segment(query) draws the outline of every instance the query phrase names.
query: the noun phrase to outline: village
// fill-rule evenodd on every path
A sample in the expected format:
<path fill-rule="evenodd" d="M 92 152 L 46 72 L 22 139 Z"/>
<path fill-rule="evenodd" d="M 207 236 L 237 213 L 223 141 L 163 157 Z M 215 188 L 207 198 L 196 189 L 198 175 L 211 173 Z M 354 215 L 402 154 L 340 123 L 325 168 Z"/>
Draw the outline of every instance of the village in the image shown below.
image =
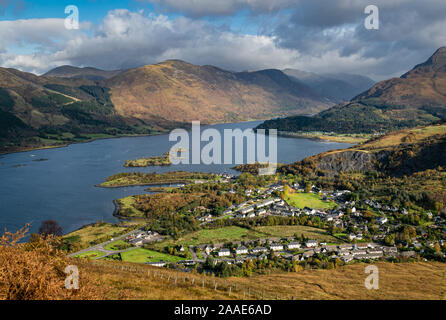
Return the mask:
<path fill-rule="evenodd" d="M 248 260 L 259 259 L 267 259 L 272 256 L 292 261 L 304 261 L 308 258 L 321 255 L 334 259 L 339 259 L 345 263 L 349 263 L 353 261 L 371 261 L 379 259 L 392 259 L 401 258 L 406 259 L 422 254 L 425 247 L 433 248 L 436 243 L 423 240 L 423 236 L 414 236 L 406 244 L 386 244 L 384 240 L 389 235 L 401 228 L 402 224 L 387 217 L 387 213 L 399 213 L 403 215 L 409 214 L 405 208 L 400 209 L 383 205 L 373 200 L 356 201 L 345 201 L 346 196 L 351 192 L 347 190 L 324 191 L 312 186 L 310 192 L 321 197 L 321 201 L 329 201 L 335 205 L 328 209 L 316 209 L 308 207 L 300 208 L 290 205 L 278 195 L 283 194 L 285 184 L 272 184 L 264 188 L 259 188 L 255 190 L 248 189 L 244 192 L 250 199 L 238 205 L 233 205 L 225 209 L 221 216 L 215 217 L 207 213 L 198 219 L 204 225 L 220 219 L 251 219 L 268 216 L 297 217 L 302 216 L 317 217 L 322 221 L 339 229 L 338 235 L 338 243 L 329 243 L 312 239 L 304 239 L 297 237 L 274 237 L 263 239 L 204 244 L 186 247 L 180 244 L 177 249 L 181 254 L 187 251 L 191 253 L 192 259 L 176 262 L 181 265 L 192 266 L 205 262 L 208 257 L 213 259 L 214 263 L 224 262 L 228 264 L 241 264 Z M 127 239 L 132 245 L 141 246 L 152 241 L 157 235 L 149 231 Z M 365 207 L 375 211 L 373 236 L 368 230 L 369 221 L 363 217 Z M 439 216 L 433 217 L 428 211 L 427 215 L 432 221 L 429 227 L 446 227 L 446 221 Z M 304 187 L 296 184 L 286 186 L 296 192 L 304 193 Z M 161 260 L 147 263 L 159 267 L 165 266 L 170 263 Z M 444 241 L 440 240 L 439 245 L 444 246 Z M 235 192 L 232 188 L 229 192 Z"/>

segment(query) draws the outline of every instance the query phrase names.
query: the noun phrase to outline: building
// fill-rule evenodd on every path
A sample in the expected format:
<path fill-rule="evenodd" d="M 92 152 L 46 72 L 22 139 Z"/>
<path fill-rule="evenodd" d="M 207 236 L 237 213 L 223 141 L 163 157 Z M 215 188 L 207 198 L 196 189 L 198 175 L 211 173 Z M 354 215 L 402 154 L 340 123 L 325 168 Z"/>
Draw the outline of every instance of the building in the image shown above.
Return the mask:
<path fill-rule="evenodd" d="M 145 263 L 152 266 L 160 267 L 163 267 L 167 264 L 163 261 L 159 261 L 157 262 L 151 262 Z"/>
<path fill-rule="evenodd" d="M 254 253 L 267 252 L 268 250 L 267 248 L 263 247 L 256 247 L 252 249 L 251 252 Z"/>
<path fill-rule="evenodd" d="M 226 248 L 222 248 L 224 249 L 219 250 L 218 255 L 219 257 L 226 256 L 230 256 L 230 250 Z"/>
<path fill-rule="evenodd" d="M 290 242 L 289 244 L 288 242 L 287 248 L 290 249 L 299 249 L 301 246 L 302 245 L 298 242 Z"/>
<path fill-rule="evenodd" d="M 245 208 L 244 208 L 240 210 L 241 215 L 242 214 L 246 214 L 254 211 L 254 207 L 250 206 Z"/>
<path fill-rule="evenodd" d="M 236 249 L 236 254 L 248 254 L 248 248 L 247 248 L 243 246 L 240 247 Z"/>
<path fill-rule="evenodd" d="M 283 245 L 281 244 L 271 244 L 270 247 L 271 250 L 276 251 L 282 251 L 283 249 Z"/>
<path fill-rule="evenodd" d="M 263 201 L 257 204 L 256 205 L 257 208 L 261 208 L 266 206 L 270 206 L 270 205 L 274 204 L 274 200 L 273 199 L 270 199 Z"/>
<path fill-rule="evenodd" d="M 305 243 L 307 247 L 316 247 L 318 244 L 317 240 L 309 240 Z"/>
<path fill-rule="evenodd" d="M 376 222 L 380 224 L 384 224 L 388 222 L 388 221 L 387 217 L 381 217 L 377 219 Z"/>
<path fill-rule="evenodd" d="M 364 250 L 368 248 L 369 247 L 368 243 L 358 243 L 354 245 L 355 248 L 359 250 Z"/>

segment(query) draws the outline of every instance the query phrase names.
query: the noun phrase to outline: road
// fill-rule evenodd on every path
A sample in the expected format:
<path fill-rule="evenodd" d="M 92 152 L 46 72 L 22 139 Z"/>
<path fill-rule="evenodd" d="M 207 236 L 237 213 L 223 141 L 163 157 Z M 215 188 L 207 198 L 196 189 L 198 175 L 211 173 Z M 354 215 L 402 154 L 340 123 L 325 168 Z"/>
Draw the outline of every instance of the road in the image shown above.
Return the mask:
<path fill-rule="evenodd" d="M 134 247 L 123 250 L 108 250 L 104 248 L 107 245 L 118 240 L 124 239 L 125 238 L 131 235 L 136 233 L 141 232 L 141 229 L 137 229 L 117 237 L 112 240 L 107 241 L 96 245 L 92 247 L 87 248 L 71 254 L 70 253 L 69 257 L 73 257 L 86 252 L 93 251 L 99 251 L 104 253 L 104 255 L 99 257 L 93 258 L 94 259 L 104 258 L 105 257 L 110 255 L 119 253 L 132 250 L 135 249 Z"/>

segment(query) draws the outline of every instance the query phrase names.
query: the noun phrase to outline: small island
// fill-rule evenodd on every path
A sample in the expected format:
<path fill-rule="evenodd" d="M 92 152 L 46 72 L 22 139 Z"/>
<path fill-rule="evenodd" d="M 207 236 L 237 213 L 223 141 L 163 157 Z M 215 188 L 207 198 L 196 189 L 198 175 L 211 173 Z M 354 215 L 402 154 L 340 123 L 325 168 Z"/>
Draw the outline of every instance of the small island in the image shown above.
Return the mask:
<path fill-rule="evenodd" d="M 147 158 L 143 158 L 132 160 L 126 160 L 125 164 L 123 165 L 126 167 L 138 167 L 159 166 L 167 166 L 171 165 L 170 157 L 168 151 L 161 156 L 155 156 Z"/>

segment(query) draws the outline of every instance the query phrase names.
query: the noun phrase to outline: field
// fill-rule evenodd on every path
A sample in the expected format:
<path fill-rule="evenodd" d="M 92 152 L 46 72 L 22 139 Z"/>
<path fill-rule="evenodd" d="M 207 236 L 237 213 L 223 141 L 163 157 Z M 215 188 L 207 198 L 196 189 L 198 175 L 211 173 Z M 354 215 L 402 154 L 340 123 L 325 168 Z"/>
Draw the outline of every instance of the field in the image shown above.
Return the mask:
<path fill-rule="evenodd" d="M 317 300 L 321 299 L 354 300 L 368 299 L 372 300 L 437 299 L 445 299 L 446 283 L 446 264 L 437 262 L 401 263 L 389 263 L 379 262 L 375 263 L 379 270 L 379 290 L 369 290 L 365 288 L 364 283 L 366 277 L 365 270 L 366 264 L 360 263 L 329 270 L 306 270 L 296 273 L 280 273 L 242 278 L 232 278 L 222 279 L 180 272 L 140 265 L 141 273 L 132 272 L 121 269 L 123 265 L 133 269 L 137 266 L 114 262 L 101 262 L 101 266 L 93 265 L 92 261 L 86 261 L 80 265 L 80 272 L 84 271 L 104 284 L 114 289 L 105 291 L 108 299 L 242 299 L 244 291 L 247 299 L 259 299 L 261 293 L 265 290 L 265 299 L 292 299 Z M 147 276 L 147 270 L 155 271 L 164 274 L 163 278 Z M 173 286 L 173 280 L 176 276 L 179 280 L 177 286 Z M 214 291 L 213 280 L 218 282 L 218 289 Z M 228 287 L 232 286 L 232 296 L 228 296 Z M 201 283 L 204 278 L 206 285 L 202 288 Z M 195 285 L 191 285 L 191 279 L 195 279 Z M 183 277 L 188 279 L 183 284 Z M 168 282 L 168 274 L 172 280 Z M 249 287 L 251 295 L 247 295 Z"/>
<path fill-rule="evenodd" d="M 419 142 L 424 139 L 437 135 L 444 135 L 446 132 L 446 127 L 445 123 L 440 125 L 434 125 L 392 132 L 375 140 L 366 143 L 360 147 L 360 149 L 367 150 L 379 150 L 384 149 L 402 144 L 410 144 Z"/>
<path fill-rule="evenodd" d="M 271 235 L 273 237 L 290 237 L 296 234 L 300 235 L 303 234 L 307 238 L 316 240 L 323 241 L 330 243 L 337 243 L 342 241 L 328 234 L 325 230 L 306 226 L 297 225 L 295 226 L 261 226 L 256 228 L 256 230 L 262 233 Z"/>
<path fill-rule="evenodd" d="M 308 207 L 314 209 L 328 209 L 333 208 L 337 205 L 333 202 L 321 200 L 320 196 L 316 194 L 312 193 L 302 193 L 296 192 L 294 193 L 289 193 L 285 199 L 285 200 L 289 205 L 300 208 Z"/>
<path fill-rule="evenodd" d="M 104 246 L 104 249 L 112 251 L 118 250 L 122 250 L 130 247 L 132 246 L 128 243 L 122 240 L 118 240 Z"/>
<path fill-rule="evenodd" d="M 64 236 L 63 239 L 64 241 L 72 244 L 77 249 L 85 248 L 91 245 L 109 240 L 111 238 L 121 234 L 125 232 L 127 228 L 123 226 L 107 223 L 96 223 L 81 228 Z"/>
<path fill-rule="evenodd" d="M 143 217 L 144 213 L 134 207 L 134 204 L 135 200 L 133 196 L 127 196 L 129 197 L 122 198 L 117 200 L 119 204 L 120 207 L 119 214 L 124 215 L 127 217 Z"/>
<path fill-rule="evenodd" d="M 94 251 L 90 251 L 84 252 L 80 254 L 75 256 L 77 258 L 96 258 L 100 257 L 104 255 L 104 253 L 100 251 L 92 250 Z"/>
<path fill-rule="evenodd" d="M 174 262 L 184 260 L 183 258 L 171 255 L 149 250 L 142 248 L 136 248 L 136 249 L 120 253 L 121 255 L 122 261 L 127 262 L 139 263 L 150 262 L 159 262 L 157 261 Z"/>
<path fill-rule="evenodd" d="M 231 227 L 226 227 L 214 229 L 205 229 L 190 233 L 185 235 L 176 241 L 170 240 L 158 243 L 154 246 L 161 248 L 167 245 L 181 244 L 186 246 L 202 244 L 219 243 L 234 241 L 248 240 L 253 239 L 264 238 L 268 237 L 265 234 L 236 226 L 229 226 Z"/>

